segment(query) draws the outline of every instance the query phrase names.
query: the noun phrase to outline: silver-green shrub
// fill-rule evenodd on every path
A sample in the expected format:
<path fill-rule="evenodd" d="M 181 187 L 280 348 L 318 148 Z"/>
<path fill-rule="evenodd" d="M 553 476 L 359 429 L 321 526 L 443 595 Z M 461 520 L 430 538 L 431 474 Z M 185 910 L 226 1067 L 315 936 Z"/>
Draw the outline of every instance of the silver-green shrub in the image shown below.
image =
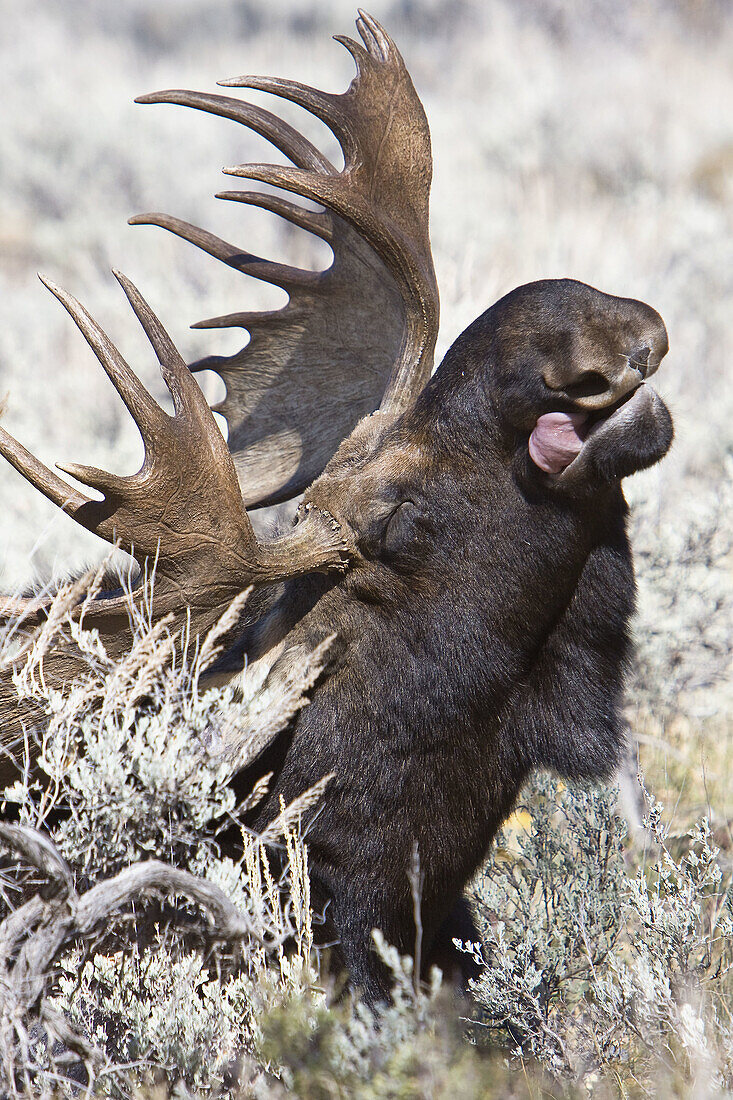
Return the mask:
<path fill-rule="evenodd" d="M 110 661 L 95 633 L 85 631 L 68 613 L 95 577 L 61 589 L 48 623 L 33 638 L 5 635 L 0 661 L 14 664 L 19 706 L 30 701 L 46 709 L 47 723 L 37 737 L 38 769 L 22 771 L 3 803 L 23 825 L 46 833 L 59 861 L 69 868 L 78 895 L 154 858 L 220 888 L 251 930 L 235 942 L 222 938 L 195 898 L 169 890 L 161 897 L 130 897 L 106 926 L 67 942 L 51 961 L 40 1001 L 0 1004 L 0 1054 L 11 1091 L 45 1095 L 71 1093 L 86 1079 L 98 1094 L 126 1095 L 162 1074 L 155 1088 L 236 1097 L 530 1096 L 539 1087 L 548 1095 L 640 1095 L 662 1079 L 668 1095 L 724 1096 L 733 1082 L 733 905 L 729 873 L 704 820 L 684 839 L 666 832 L 660 806 L 647 796 L 646 845 L 628 845 L 612 788 L 569 787 L 543 776 L 528 787 L 472 891 L 481 939 L 465 946 L 481 968 L 472 990 L 476 1010 L 455 1000 L 434 972 L 428 989 L 415 980 L 414 967 L 375 933 L 375 945 L 394 976 L 394 1004 L 372 1013 L 322 968 L 314 944 L 306 848 L 298 833 L 298 816 L 318 791 L 284 811 L 266 839 L 280 843 L 281 859 L 273 863 L 264 840 L 242 830 L 238 853 L 221 849 L 223 828 L 236 829 L 240 813 L 227 781 L 304 702 L 322 655 L 310 655 L 293 681 L 252 697 L 245 687 L 206 690 L 205 669 L 241 608 L 241 601 L 200 646 L 187 649 L 166 627 L 138 619 L 131 651 L 119 661 Z M 20 905 L 44 884 L 21 869 L 4 875 L 0 919 L 0 982 L 13 973 L 14 959 L 3 956 L 3 937 Z M 63 637 L 83 655 L 83 671 L 63 696 L 46 687 L 43 655 Z M 20 954 L 40 942 L 30 931 Z"/>
<path fill-rule="evenodd" d="M 12 988 L 14 940 L 2 935 L 40 884 L 21 870 L 5 877 L 0 918 L 0 962 L 9 993 L 0 1008 L 0 1054 L 11 1088 L 34 1086 L 40 1096 L 59 1084 L 54 1039 L 68 1039 L 47 1023 L 58 1010 L 95 1055 L 83 1058 L 101 1090 L 129 1087 L 157 1067 L 195 1088 L 220 1086 L 228 1062 L 255 1043 L 254 1010 L 266 985 L 300 992 L 312 985 L 310 913 L 306 852 L 298 836 L 299 815 L 318 795 L 322 784 L 284 809 L 266 839 L 281 842 L 285 857 L 272 865 L 265 842 L 241 829 L 235 854 L 221 851 L 222 829 L 237 829 L 242 812 L 265 792 L 263 784 L 238 808 L 229 782 L 235 769 L 248 763 L 306 699 L 305 693 L 319 670 L 320 653 L 305 655 L 299 673 L 270 695 L 266 722 L 259 704 L 236 699 L 233 688 L 205 690 L 200 680 L 219 651 L 219 641 L 242 611 L 243 598 L 236 602 L 200 645 L 186 647 L 164 621 L 154 625 L 138 617 L 130 652 L 117 662 L 109 659 L 96 632 L 85 630 L 69 612 L 86 592 L 95 593 L 101 573 L 61 588 L 45 626 L 29 638 L 10 630 L 0 641 L 0 670 L 13 673 L 19 708 L 30 701 L 46 712 L 45 725 L 28 731 L 28 755 L 35 755 L 36 767 L 21 767 L 18 780 L 3 794 L 3 808 L 25 827 L 50 837 L 56 862 L 71 869 L 76 897 L 124 869 L 156 860 L 185 870 L 219 888 L 234 903 L 252 934 L 234 945 L 204 918 L 196 901 L 172 894 L 166 899 L 130 896 L 115 921 L 50 959 L 56 970 L 41 1001 L 24 1005 L 22 992 Z M 73 643 L 83 663 L 77 679 L 62 694 L 45 684 L 42 659 L 52 645 Z M 30 926 L 20 953 L 36 952 L 42 939 Z M 46 924 L 59 915 L 50 906 Z"/>
<path fill-rule="evenodd" d="M 556 1075 L 580 1081 L 592 1091 L 595 1083 L 618 1082 L 622 1096 L 665 1077 L 670 1094 L 675 1082 L 697 1089 L 696 1095 L 719 1095 L 733 1083 L 731 1008 L 733 989 L 733 894 L 705 819 L 676 848 L 662 823 L 662 806 L 647 798 L 646 849 L 628 850 L 624 844 L 626 826 L 615 809 L 615 793 L 608 789 L 569 787 L 543 776 L 526 791 L 513 830 L 502 834 L 474 889 L 474 900 L 482 939 L 466 946 L 482 968 L 472 990 L 482 1011 L 479 1026 L 506 1045 L 517 1059 L 534 1058 Z"/>

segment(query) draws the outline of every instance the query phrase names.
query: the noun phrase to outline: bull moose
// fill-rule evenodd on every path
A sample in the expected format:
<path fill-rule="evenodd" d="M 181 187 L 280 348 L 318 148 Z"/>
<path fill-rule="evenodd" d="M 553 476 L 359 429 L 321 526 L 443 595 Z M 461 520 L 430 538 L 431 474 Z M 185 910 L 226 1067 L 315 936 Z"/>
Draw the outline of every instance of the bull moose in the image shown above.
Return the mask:
<path fill-rule="evenodd" d="M 356 23 L 362 42 L 337 37 L 355 59 L 356 75 L 345 94 L 332 94 L 283 79 L 244 77 L 223 83 L 289 99 L 327 124 L 343 148 L 341 171 L 296 129 L 261 107 L 223 95 L 174 90 L 143 96 L 138 102 L 179 104 L 231 119 L 267 138 L 293 165 L 245 164 L 224 171 L 280 190 L 226 192 L 218 197 L 266 209 L 329 243 L 334 263 L 319 273 L 266 261 L 170 215 L 145 214 L 130 221 L 168 229 L 239 271 L 286 289 L 290 302 L 280 311 L 238 313 L 198 323 L 197 328 L 245 328 L 251 337 L 243 350 L 186 365 L 145 300 L 122 274 L 118 279 L 156 354 L 175 409 L 170 416 L 150 396 L 102 330 L 73 297 L 47 282 L 91 346 L 141 432 L 146 453 L 141 471 L 126 478 L 75 463 L 60 469 L 103 495 L 101 500 L 72 487 L 0 429 L 0 453 L 37 488 L 84 527 L 130 552 L 144 577 L 156 562 L 153 612 L 204 633 L 244 588 L 254 589 L 218 675 L 235 677 L 248 657 L 272 683 L 328 636 L 336 637 L 311 700 L 256 764 L 274 778 L 251 823 L 261 829 L 289 801 L 327 774 L 335 775 L 308 827 L 313 896 L 344 965 L 372 1002 L 387 995 L 389 986 L 371 945 L 373 927 L 403 951 L 414 943 L 414 913 L 408 872 L 415 844 L 421 857 L 426 961 L 446 937 L 460 895 L 533 768 L 549 768 L 566 777 L 606 777 L 624 746 L 620 708 L 635 590 L 621 479 L 662 458 L 673 439 L 670 413 L 648 382 L 669 348 L 664 322 L 650 306 L 567 279 L 539 281 L 514 289 L 461 333 L 433 375 L 439 303 L 427 231 L 432 152 L 425 114 L 396 46 L 376 21 L 362 11 Z M 123 653 L 130 640 L 129 603 L 123 594 L 107 591 L 85 613 L 112 653 Z M 273 537 L 257 538 L 248 513 L 303 494 L 293 525 Z M 226 443 L 193 374 L 213 369 L 225 383 Z M 68 647 L 48 655 L 45 674 L 61 684 L 74 674 L 75 654 Z M 1 615 L 43 621 L 44 600 L 5 600 Z M 24 719 L 6 688 L 1 704 L 6 748 Z M 281 191 L 312 200 L 320 210 L 290 202 Z"/>

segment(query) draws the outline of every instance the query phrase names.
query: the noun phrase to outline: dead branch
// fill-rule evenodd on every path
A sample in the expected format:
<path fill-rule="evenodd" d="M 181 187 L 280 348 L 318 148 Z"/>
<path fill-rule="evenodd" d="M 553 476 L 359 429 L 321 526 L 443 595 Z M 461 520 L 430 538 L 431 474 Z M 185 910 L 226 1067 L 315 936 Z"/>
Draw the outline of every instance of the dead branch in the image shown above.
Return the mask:
<path fill-rule="evenodd" d="M 266 940 L 247 915 L 241 913 L 220 888 L 205 879 L 157 860 L 137 863 L 80 894 L 75 890 L 73 872 L 50 839 L 39 831 L 29 827 L 0 823 L 0 841 L 43 875 L 47 881 L 43 888 L 0 923 L 0 1038 L 5 1049 L 1 1053 L 5 1066 L 15 1063 L 16 1069 L 23 1073 L 23 1050 L 32 1027 L 40 1024 L 51 1038 L 59 1039 L 66 1049 L 77 1054 L 91 1075 L 98 1072 L 106 1056 L 76 1032 L 45 1000 L 54 966 L 63 952 L 77 942 L 92 939 L 96 932 L 145 896 L 184 896 L 197 904 L 207 914 L 207 937 L 232 944 L 251 938 L 268 947 L 277 946 Z M 15 1048 L 19 1056 L 16 1063 L 11 1048 Z"/>

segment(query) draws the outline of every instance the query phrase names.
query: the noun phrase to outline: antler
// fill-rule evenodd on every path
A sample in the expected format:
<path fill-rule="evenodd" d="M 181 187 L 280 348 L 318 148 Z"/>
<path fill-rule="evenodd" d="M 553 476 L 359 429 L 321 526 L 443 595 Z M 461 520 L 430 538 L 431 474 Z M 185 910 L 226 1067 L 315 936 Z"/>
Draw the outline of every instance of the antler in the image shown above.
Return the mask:
<path fill-rule="evenodd" d="M 295 167 L 253 164 L 223 169 L 229 174 L 270 184 L 326 206 L 325 212 L 312 212 L 270 193 L 224 192 L 217 197 L 267 209 L 330 243 L 335 258 L 325 272 L 303 271 L 261 259 L 201 229 L 164 214 L 146 214 L 131 218 L 131 224 L 154 224 L 167 229 L 242 272 L 284 288 L 291 298 L 285 309 L 264 313 L 238 313 L 198 323 L 195 328 L 241 327 L 251 332 L 249 345 L 231 357 L 210 356 L 192 365 L 191 370 L 214 369 L 227 385 L 227 398 L 214 410 L 227 417 L 230 445 L 246 505 L 261 506 L 294 496 L 318 476 L 343 439 L 363 416 L 379 407 L 384 414 L 395 417 L 412 403 L 430 375 L 438 321 L 438 297 L 428 237 L 428 203 L 432 169 L 429 130 L 424 112 L 397 48 L 375 19 L 360 11 L 356 25 L 364 45 L 343 36 L 335 36 L 354 57 L 357 74 L 345 94 L 329 94 L 292 81 L 246 76 L 222 84 L 266 91 L 300 105 L 327 124 L 342 146 L 345 167 L 340 172 L 302 135 L 267 110 L 227 96 L 170 90 L 140 97 L 138 103 L 176 103 L 229 118 L 268 138 Z"/>
<path fill-rule="evenodd" d="M 136 422 L 146 447 L 141 471 L 125 478 L 88 466 L 69 464 L 58 467 L 80 482 L 104 494 L 101 502 L 73 489 L 0 427 L 0 452 L 32 484 L 85 528 L 130 552 L 149 577 L 155 567 L 154 615 L 172 613 L 182 617 L 190 608 L 195 631 L 207 628 L 238 593 L 251 584 L 263 584 L 326 568 L 344 568 L 347 547 L 337 523 L 328 513 L 311 508 L 287 536 L 258 543 L 243 503 L 232 459 L 202 392 L 163 327 L 132 283 L 119 273 L 115 273 L 158 358 L 164 380 L 173 400 L 174 416 L 165 413 L 138 380 L 111 341 L 76 299 L 50 282 L 42 280 L 70 313 Z M 99 599 L 85 615 L 96 626 L 116 634 L 129 614 L 128 598 Z M 0 618 L 23 612 L 38 620 L 43 614 L 45 603 L 10 601 L 0 607 Z"/>
<path fill-rule="evenodd" d="M 137 423 L 145 445 L 145 461 L 139 473 L 125 478 L 90 467 L 67 464 L 65 472 L 104 495 L 100 501 L 73 489 L 0 428 L 0 452 L 42 492 L 86 528 L 132 553 L 146 577 L 156 567 L 152 614 L 190 615 L 194 634 L 208 628 L 242 589 L 321 569 L 344 568 L 349 549 L 343 532 L 328 513 L 306 505 L 295 528 L 283 538 L 258 543 L 245 509 L 293 496 L 313 481 L 360 418 L 378 408 L 390 419 L 409 406 L 430 375 L 439 306 L 428 239 L 428 201 L 431 173 L 430 139 L 424 112 L 395 45 L 375 21 L 361 12 L 357 24 L 364 45 L 339 37 L 356 61 L 356 76 L 345 94 L 333 95 L 290 82 L 246 77 L 229 84 L 268 91 L 305 107 L 329 126 L 344 149 L 344 168 L 340 173 L 308 139 L 265 109 L 223 96 L 181 91 L 143 97 L 142 102 L 176 102 L 235 120 L 269 139 L 294 166 L 244 165 L 227 171 L 270 184 L 325 205 L 323 213 L 306 210 L 275 194 L 228 192 L 219 197 L 265 208 L 329 242 L 335 261 L 325 272 L 302 271 L 255 257 L 201 229 L 164 215 L 142 215 L 131 221 L 162 225 L 238 270 L 284 287 L 291 298 L 285 309 L 261 314 L 241 313 L 204 322 L 195 327 L 245 327 L 251 340 L 236 356 L 203 358 L 190 370 L 215 369 L 227 385 L 227 399 L 216 409 L 229 421 L 228 449 L 200 390 L 157 318 L 127 279 L 117 276 L 157 355 L 175 407 L 170 418 L 143 387 L 108 338 L 73 297 L 47 283 L 79 327 Z M 86 602 L 83 616 L 101 631 L 113 656 L 129 645 L 129 596 L 108 596 Z M 27 625 L 44 619 L 48 600 L 0 602 L 0 620 L 22 614 Z M 62 681 L 75 660 L 73 648 L 53 653 L 53 676 Z"/>

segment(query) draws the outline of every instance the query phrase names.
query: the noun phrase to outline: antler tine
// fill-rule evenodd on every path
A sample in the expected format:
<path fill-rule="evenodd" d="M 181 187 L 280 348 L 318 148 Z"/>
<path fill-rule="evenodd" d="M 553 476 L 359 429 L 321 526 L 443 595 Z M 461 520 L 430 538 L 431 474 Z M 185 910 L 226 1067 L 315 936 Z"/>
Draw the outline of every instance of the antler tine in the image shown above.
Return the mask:
<path fill-rule="evenodd" d="M 179 367 L 186 368 L 183 360 L 169 335 L 158 318 L 152 310 L 135 285 L 119 270 L 113 269 L 112 273 L 120 285 L 128 300 L 157 356 L 159 363 L 164 372 L 164 376 Z"/>
<path fill-rule="evenodd" d="M 281 98 L 288 100 L 305 109 L 325 123 L 340 143 L 347 159 L 353 156 L 356 151 L 356 145 L 349 123 L 348 115 L 343 106 L 341 95 L 325 92 L 299 82 L 273 77 L 243 76 L 230 80 L 218 82 L 221 86 L 243 88 L 271 93 Z M 358 55 L 353 55 L 359 67 Z"/>
<path fill-rule="evenodd" d="M 74 512 L 89 503 L 89 498 L 70 486 L 36 458 L 12 436 L 0 426 L 0 454 L 28 481 L 53 503 L 63 510 Z"/>
<path fill-rule="evenodd" d="M 269 323 L 283 321 L 285 310 L 274 310 L 269 312 L 247 311 L 242 311 L 202 320 L 191 325 L 191 329 L 198 330 L 206 330 L 228 328 L 240 328 L 249 330 L 250 326 L 264 327 Z M 197 362 L 188 366 L 190 371 L 205 369 Z M 292 318 L 292 311 L 288 311 L 288 316 Z M 210 359 L 223 358 L 214 356 Z"/>
<path fill-rule="evenodd" d="M 287 220 L 298 227 L 308 231 L 326 241 L 330 240 L 333 235 L 331 220 L 325 213 L 305 209 L 279 196 L 261 192 L 253 192 L 228 191 L 216 193 L 216 198 L 245 204 L 265 209 Z"/>
<path fill-rule="evenodd" d="M 372 57 L 385 62 L 389 60 L 397 52 L 394 42 L 379 23 L 363 9 L 359 8 L 356 23 L 357 28 Z"/>
<path fill-rule="evenodd" d="M 265 109 L 230 97 L 184 90 L 167 90 L 137 97 L 134 101 L 139 104 L 151 104 L 166 103 L 185 106 L 230 119 L 243 125 L 267 139 L 295 164 L 301 167 L 323 172 L 334 172 L 334 167 L 318 148 L 293 127 Z"/>
<path fill-rule="evenodd" d="M 129 225 L 155 225 L 178 236 L 242 273 L 278 286 L 287 291 L 312 284 L 319 277 L 316 273 L 269 261 L 246 252 L 209 232 L 173 216 L 160 213 L 146 213 L 128 218 Z"/>
<path fill-rule="evenodd" d="M 133 283 L 121 272 L 113 269 L 113 274 L 121 286 L 157 356 L 163 378 L 173 400 L 175 414 L 185 413 L 189 415 L 210 416 L 209 407 L 198 384 L 194 381 L 186 364 L 163 325 Z"/>
<path fill-rule="evenodd" d="M 333 35 L 333 39 L 343 45 L 351 55 L 357 68 L 357 72 L 361 73 L 363 66 L 373 60 L 369 52 L 359 43 L 347 35 Z"/>
<path fill-rule="evenodd" d="M 73 477 L 82 483 L 107 495 L 112 494 L 119 494 L 124 487 L 125 479 L 120 476 L 96 467 L 70 462 L 65 463 L 56 463 L 57 468 Z"/>
<path fill-rule="evenodd" d="M 317 202 L 324 204 L 354 223 L 360 228 L 367 228 L 357 223 L 365 221 L 363 210 L 366 204 L 360 201 L 360 196 L 355 196 L 349 185 L 349 181 L 341 174 L 331 177 L 323 176 L 303 169 L 267 164 L 249 163 L 244 165 L 228 166 L 221 169 L 225 174 L 257 181 L 276 186 Z"/>
<path fill-rule="evenodd" d="M 61 303 L 70 315 L 86 340 L 135 421 L 143 437 L 159 430 L 165 414 L 132 371 L 115 346 L 78 300 L 49 280 L 39 275 L 40 280 Z"/>
<path fill-rule="evenodd" d="M 219 87 L 248 88 L 253 90 L 270 92 L 293 102 L 326 121 L 331 115 L 338 100 L 338 94 L 326 92 L 300 82 L 274 77 L 249 75 L 217 81 Z"/>

